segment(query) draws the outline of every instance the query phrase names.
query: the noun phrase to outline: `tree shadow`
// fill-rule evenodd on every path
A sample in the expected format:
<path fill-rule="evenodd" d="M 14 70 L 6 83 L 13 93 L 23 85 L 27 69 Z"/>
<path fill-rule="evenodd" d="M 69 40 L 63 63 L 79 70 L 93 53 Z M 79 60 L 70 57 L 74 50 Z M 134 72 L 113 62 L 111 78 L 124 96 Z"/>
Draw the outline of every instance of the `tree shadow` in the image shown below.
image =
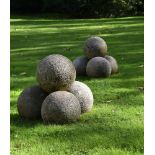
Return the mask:
<path fill-rule="evenodd" d="M 111 148 L 111 147 L 115 148 L 124 149 L 130 151 L 136 151 L 143 152 L 143 135 L 144 133 L 143 128 L 133 124 L 130 121 L 130 119 L 120 115 L 114 114 L 105 113 L 101 112 L 100 114 L 87 114 L 83 117 L 77 122 L 73 124 L 69 124 L 59 125 L 54 124 L 41 126 L 42 129 L 37 131 L 37 135 L 40 139 L 49 140 L 55 139 L 56 140 L 61 140 L 62 144 L 68 142 L 73 144 L 74 145 L 78 145 L 80 149 L 86 148 L 91 146 L 92 149 L 97 147 L 100 148 Z M 32 121 L 20 118 L 19 115 L 15 114 L 11 114 L 11 126 L 15 127 L 19 127 L 21 130 L 25 130 L 30 129 L 33 131 L 37 126 L 44 123 L 40 120 Z M 12 137 L 16 132 L 15 133 L 16 128 L 11 128 Z M 50 130 L 50 128 L 53 128 L 54 126 L 54 130 Z M 99 118 L 98 115 L 102 115 Z"/>
<path fill-rule="evenodd" d="M 141 98 L 137 103 L 136 97 L 142 96 L 143 92 L 138 88 L 143 86 L 143 67 L 140 66 L 144 64 L 143 45 L 144 40 L 143 37 L 143 17 L 101 19 L 81 20 L 53 20 L 42 18 L 31 18 L 25 17 L 27 18 L 10 21 L 12 29 L 11 36 L 11 91 L 14 92 L 18 91 L 36 82 L 35 76 L 37 63 L 45 56 L 56 53 L 64 55 L 72 60 L 83 54 L 83 44 L 87 37 L 94 35 L 98 35 L 105 38 L 108 44 L 110 55 L 114 56 L 117 60 L 119 65 L 119 73 L 108 78 L 104 79 L 92 78 L 85 76 L 78 76 L 77 80 L 84 82 L 91 88 L 95 99 L 94 106 L 98 107 L 108 105 L 130 108 L 131 107 L 144 105 Z M 21 118 L 18 114 L 12 112 L 10 116 L 11 130 L 11 134 L 13 134 L 18 126 L 22 130 L 34 129 L 40 126 L 41 130 L 37 130 L 37 135 L 42 139 L 59 139 L 63 142 L 69 142 L 75 144 L 80 148 L 84 149 L 84 147 L 93 148 L 97 147 L 104 148 L 117 148 L 135 151 L 143 152 L 143 129 L 142 124 L 138 125 L 133 123 L 128 117 L 110 113 L 107 113 L 103 111 L 97 111 L 97 113 L 84 114 L 79 121 L 74 124 L 71 124 L 55 127 L 55 131 L 50 129 L 55 125 L 44 126 L 42 120 L 32 120 L 32 121 Z M 16 100 L 17 94 L 12 94 L 11 109 L 15 112 Z"/>
<path fill-rule="evenodd" d="M 104 115 L 102 118 L 95 120 L 88 117 L 85 119 L 75 123 L 75 124 L 58 125 L 58 129 L 54 124 L 55 129 L 46 131 L 46 127 L 54 128 L 53 127 L 53 125 L 44 126 L 44 130 L 41 131 L 36 134 L 42 139 L 47 140 L 51 139 L 60 140 L 64 143 L 67 142 L 71 142 L 74 146 L 74 144 L 78 144 L 81 149 L 85 147 L 90 147 L 90 145 L 92 149 L 96 147 L 101 148 L 110 148 L 110 147 L 128 150 L 129 151 L 136 151 L 143 152 L 143 128 L 136 126 L 134 126 L 127 121 L 124 117 L 118 117 L 117 115 L 109 118 L 109 116 Z M 33 121 L 28 122 L 26 121 L 20 120 L 17 115 L 13 115 L 12 118 L 13 118 L 12 123 L 14 126 L 22 128 L 25 130 L 28 128 L 35 128 L 36 123 L 37 124 L 41 122 Z M 121 124 L 120 126 L 120 122 L 121 120 Z"/>
<path fill-rule="evenodd" d="M 81 125 L 71 128 L 73 129 L 68 129 L 64 131 L 60 131 L 50 132 L 47 134 L 41 134 L 41 136 L 45 138 L 52 137 L 57 139 L 61 139 L 61 141 L 71 141 L 74 143 L 78 143 L 82 149 L 84 147 L 80 145 L 83 145 L 89 147 L 86 145 L 91 145 L 91 147 L 92 149 L 96 147 L 101 148 L 109 148 L 111 147 L 120 149 L 124 149 L 130 151 L 138 151 L 142 153 L 143 153 L 143 128 L 122 128 L 118 126 L 113 127 L 106 124 L 97 124 L 89 125 Z M 67 137 L 69 136 L 70 138 L 68 139 Z M 76 140 L 76 142 L 73 141 Z M 96 140 L 97 138 L 97 142 Z"/>
<path fill-rule="evenodd" d="M 22 128 L 32 128 L 39 124 L 43 123 L 42 122 L 41 117 L 39 120 L 39 118 L 36 120 L 32 120 L 23 118 L 18 115 L 20 114 L 10 114 L 10 125 L 11 125 Z"/>

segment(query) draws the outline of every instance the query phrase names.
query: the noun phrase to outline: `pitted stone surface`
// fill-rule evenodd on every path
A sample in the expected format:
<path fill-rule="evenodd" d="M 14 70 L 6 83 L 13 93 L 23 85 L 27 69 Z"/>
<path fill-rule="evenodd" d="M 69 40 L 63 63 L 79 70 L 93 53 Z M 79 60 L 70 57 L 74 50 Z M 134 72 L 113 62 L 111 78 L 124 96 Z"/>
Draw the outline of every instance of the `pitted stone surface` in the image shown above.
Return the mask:
<path fill-rule="evenodd" d="M 48 95 L 44 101 L 42 105 L 41 112 L 42 118 L 45 123 L 58 123 L 62 124 L 65 123 L 74 122 L 80 118 L 81 110 L 80 104 L 78 100 L 73 94 L 66 91 L 57 91 Z"/>
<path fill-rule="evenodd" d="M 40 118 L 41 116 L 41 106 L 44 100 L 48 94 L 49 93 L 47 93 L 40 88 L 40 87 L 36 85 L 25 89 L 20 95 L 17 102 L 17 108 L 20 116 L 21 116 L 25 118 L 32 119 Z"/>
<path fill-rule="evenodd" d="M 37 72 L 36 77 L 37 75 L 37 80 L 42 88 L 43 89 L 47 92 L 51 92 L 59 90 L 65 90 L 75 81 L 76 75 L 76 71 L 74 66 L 72 62 L 67 58 L 61 55 L 55 54 L 54 55 L 50 55 L 46 57 L 42 60 L 40 62 L 37 67 Z"/>
<path fill-rule="evenodd" d="M 74 65 L 76 70 L 76 74 L 79 75 L 86 75 L 86 67 L 88 62 L 88 58 L 84 56 L 79 56 L 81 57 L 77 57 L 73 62 Z"/>
<path fill-rule="evenodd" d="M 105 58 L 106 59 L 110 62 L 111 67 L 112 71 L 111 69 L 111 74 L 117 73 L 118 71 L 118 65 L 116 59 L 114 57 L 106 55 Z"/>
<path fill-rule="evenodd" d="M 86 70 L 87 75 L 91 77 L 109 77 L 111 73 L 111 66 L 109 62 L 109 61 L 102 57 L 97 57 L 90 59 L 87 65 Z"/>
<path fill-rule="evenodd" d="M 93 101 L 94 101 L 92 92 L 90 88 L 85 84 L 81 82 L 77 81 L 76 81 L 70 86 L 71 87 L 67 90 L 76 96 L 79 101 L 81 108 L 81 113 L 83 113 L 91 111 L 91 110 L 93 106 Z"/>
<path fill-rule="evenodd" d="M 89 59 L 94 57 L 101 56 L 99 57 L 104 57 L 107 53 L 107 46 L 106 42 L 101 38 L 96 36 L 95 37 L 91 37 L 87 39 L 84 45 L 84 52 L 85 54 Z"/>

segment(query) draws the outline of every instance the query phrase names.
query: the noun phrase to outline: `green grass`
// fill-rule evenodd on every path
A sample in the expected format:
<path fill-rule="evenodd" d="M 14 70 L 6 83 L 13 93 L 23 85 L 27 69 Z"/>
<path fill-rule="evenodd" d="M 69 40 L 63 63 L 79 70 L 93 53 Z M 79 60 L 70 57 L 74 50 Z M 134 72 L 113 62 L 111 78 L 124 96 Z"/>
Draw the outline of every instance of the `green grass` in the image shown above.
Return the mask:
<path fill-rule="evenodd" d="M 144 113 L 143 104 L 143 76 L 143 17 L 137 17 L 100 19 L 66 20 L 65 19 L 61 20 L 46 18 L 16 17 L 12 17 L 11 22 L 11 130 L 11 155 L 61 155 L 65 154 L 72 155 L 140 155 L 144 153 L 143 138 L 143 114 Z M 83 43 L 91 35 L 97 35 L 105 38 L 108 45 L 108 52 L 117 59 L 119 66 L 119 73 L 108 78 L 104 79 L 99 78 L 99 79 L 84 77 L 77 77 L 77 79 L 87 84 L 91 89 L 94 95 L 94 105 L 93 110 L 89 113 L 82 115 L 79 121 L 73 124 L 65 125 L 44 125 L 41 120 L 35 121 L 30 121 L 22 119 L 18 115 L 16 106 L 17 102 L 17 97 L 24 88 L 37 83 L 35 78 L 36 66 L 39 61 L 44 57 L 50 54 L 58 53 L 66 56 L 71 60 L 83 54 Z"/>

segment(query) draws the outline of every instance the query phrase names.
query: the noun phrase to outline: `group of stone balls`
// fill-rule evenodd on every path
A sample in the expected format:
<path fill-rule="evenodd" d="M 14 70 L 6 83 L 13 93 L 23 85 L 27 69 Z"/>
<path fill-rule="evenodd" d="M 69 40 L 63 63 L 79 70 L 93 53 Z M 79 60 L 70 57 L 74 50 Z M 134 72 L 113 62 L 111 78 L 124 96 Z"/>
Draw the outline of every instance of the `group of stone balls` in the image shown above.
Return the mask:
<path fill-rule="evenodd" d="M 116 60 L 114 57 L 107 55 L 107 45 L 105 41 L 100 37 L 96 37 L 98 36 L 94 37 L 91 37 L 87 39 L 84 45 L 84 52 L 85 56 L 81 56 L 76 58 L 73 62 L 74 65 L 76 69 L 77 75 L 78 75 L 82 76 L 87 75 L 90 77 L 109 77 L 110 75 L 118 72 L 118 65 Z"/>
<path fill-rule="evenodd" d="M 93 95 L 89 87 L 85 84 L 79 81 L 75 81 L 76 77 L 76 71 L 74 66 L 72 62 L 67 58 L 61 55 L 55 54 L 54 55 L 50 55 L 41 60 L 38 64 L 36 74 L 36 78 L 39 84 L 25 89 L 19 96 L 17 103 L 17 108 L 20 116 L 29 119 L 37 119 L 41 117 L 45 123 L 61 123 L 59 124 L 74 122 L 79 119 L 81 114 L 87 112 L 91 111 L 93 104 Z"/>

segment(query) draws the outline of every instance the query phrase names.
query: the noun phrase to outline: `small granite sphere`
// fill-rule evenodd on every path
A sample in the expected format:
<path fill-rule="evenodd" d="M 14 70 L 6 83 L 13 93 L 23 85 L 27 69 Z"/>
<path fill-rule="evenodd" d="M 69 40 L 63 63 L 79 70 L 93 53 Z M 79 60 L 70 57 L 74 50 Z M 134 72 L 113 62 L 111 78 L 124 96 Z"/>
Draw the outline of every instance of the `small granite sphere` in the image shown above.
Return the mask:
<path fill-rule="evenodd" d="M 106 55 L 105 58 L 106 59 L 110 62 L 111 68 L 111 74 L 117 73 L 118 71 L 118 65 L 116 59 L 114 57 Z"/>
<path fill-rule="evenodd" d="M 97 57 L 93 58 L 90 60 L 89 61 L 86 68 L 86 72 L 88 76 L 93 77 L 109 77 L 111 73 L 111 66 L 109 62 L 109 61 L 102 57 Z"/>
<path fill-rule="evenodd" d="M 86 67 L 88 62 L 88 58 L 84 56 L 79 56 L 81 57 L 77 57 L 73 62 L 74 65 L 76 70 L 76 74 L 79 75 L 86 75 Z"/>
<path fill-rule="evenodd" d="M 41 117 L 41 106 L 44 100 L 48 94 L 39 87 L 39 86 L 36 85 L 25 89 L 20 95 L 17 102 L 17 108 L 20 116 L 21 116 L 28 119 L 36 119 Z"/>
<path fill-rule="evenodd" d="M 42 105 L 41 112 L 42 118 L 45 123 L 61 123 L 59 124 L 74 122 L 80 118 L 81 110 L 80 104 L 78 100 L 73 94 L 66 91 L 57 91 L 48 95 L 44 101 Z"/>
<path fill-rule="evenodd" d="M 96 36 L 97 37 L 91 37 L 87 39 L 84 45 L 84 51 L 85 55 L 89 58 L 91 58 L 99 56 L 104 57 L 107 53 L 107 45 L 105 41 L 101 38 Z"/>
<path fill-rule="evenodd" d="M 61 55 L 55 54 L 54 55 L 50 55 L 46 57 L 42 60 L 40 62 L 37 67 L 37 72 L 36 77 L 37 75 L 37 80 L 39 83 L 42 89 L 43 89 L 47 92 L 51 92 L 59 90 L 65 90 L 75 81 L 76 75 L 76 71 L 74 66 L 72 62 L 67 58 Z"/>
<path fill-rule="evenodd" d="M 77 81 L 76 81 L 70 86 L 71 87 L 67 90 L 76 96 L 79 101 L 81 108 L 81 113 L 83 113 L 91 111 L 91 110 L 93 106 L 93 95 L 89 87 L 85 84 L 81 82 Z"/>

